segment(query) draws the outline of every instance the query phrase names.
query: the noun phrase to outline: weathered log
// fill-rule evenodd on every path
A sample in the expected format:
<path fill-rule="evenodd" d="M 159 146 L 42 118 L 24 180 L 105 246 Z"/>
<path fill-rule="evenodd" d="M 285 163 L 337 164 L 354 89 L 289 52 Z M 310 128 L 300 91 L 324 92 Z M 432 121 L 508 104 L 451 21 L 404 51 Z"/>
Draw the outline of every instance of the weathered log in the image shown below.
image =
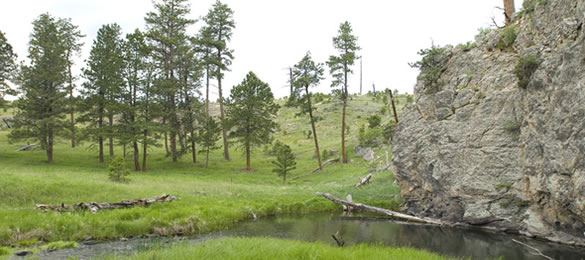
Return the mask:
<path fill-rule="evenodd" d="M 351 206 L 341 205 L 343 206 L 343 210 L 346 212 L 351 214 L 352 208 Z M 351 193 L 346 196 L 346 200 L 349 202 L 353 202 Z"/>
<path fill-rule="evenodd" d="M 8 121 L 4 118 L 2 118 L 2 120 L 7 128 L 11 129 L 12 128 Z"/>
<path fill-rule="evenodd" d="M 32 148 L 38 144 L 30 144 L 28 145 L 27 145 L 16 150 L 18 152 L 23 151 L 27 151 L 31 149 Z"/>
<path fill-rule="evenodd" d="M 60 212 L 80 210 L 89 210 L 93 213 L 103 209 L 114 209 L 129 208 L 137 206 L 146 206 L 154 203 L 161 202 L 168 202 L 177 200 L 178 199 L 174 196 L 163 194 L 163 195 L 150 198 L 143 198 L 132 200 L 124 200 L 120 202 L 107 203 L 87 202 L 82 202 L 72 205 L 67 205 L 63 204 L 59 205 L 55 205 L 37 204 L 35 208 L 45 211 L 55 211 Z"/>
<path fill-rule="evenodd" d="M 304 177 L 305 177 L 314 173 L 320 170 L 318 166 L 317 168 L 306 174 L 294 177 L 294 178 L 291 179 L 294 180 Z M 339 162 L 339 158 L 335 158 L 325 161 L 322 165 L 323 167 L 330 163 L 335 162 Z"/>
<path fill-rule="evenodd" d="M 394 218 L 421 223 L 431 224 L 438 225 L 447 225 L 451 226 L 454 224 L 449 223 L 441 222 L 443 221 L 427 218 L 422 218 L 409 215 L 393 211 L 387 209 L 379 208 L 359 203 L 348 202 L 348 201 L 337 198 L 327 193 L 320 193 L 316 193 L 334 202 L 335 203 L 351 207 L 355 209 L 359 209 L 375 213 L 389 216 Z"/>
<path fill-rule="evenodd" d="M 365 177 L 361 179 L 360 180 L 355 186 L 355 188 L 358 188 L 366 184 L 368 184 L 372 176 L 371 172 L 370 174 L 369 174 Z"/>

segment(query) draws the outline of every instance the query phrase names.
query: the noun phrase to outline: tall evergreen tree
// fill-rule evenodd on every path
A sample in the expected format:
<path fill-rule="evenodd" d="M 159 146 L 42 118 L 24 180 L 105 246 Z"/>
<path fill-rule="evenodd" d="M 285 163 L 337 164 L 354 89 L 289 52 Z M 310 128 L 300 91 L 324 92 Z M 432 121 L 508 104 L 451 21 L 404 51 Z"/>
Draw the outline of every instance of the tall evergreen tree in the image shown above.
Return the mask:
<path fill-rule="evenodd" d="M 76 100 L 73 94 L 75 88 L 74 81 L 75 77 L 73 74 L 72 68 L 74 64 L 73 60 L 75 56 L 79 54 L 83 45 L 82 38 L 85 37 L 80 31 L 78 26 L 72 24 L 71 19 L 59 19 L 62 37 L 66 45 L 66 52 L 67 68 L 66 75 L 68 83 L 69 101 L 69 110 L 71 123 L 70 127 L 71 133 L 71 146 L 74 147 L 76 146 L 76 141 L 75 116 Z"/>
<path fill-rule="evenodd" d="M 56 133 L 64 129 L 67 125 L 64 119 L 64 115 L 66 111 L 66 88 L 64 84 L 66 80 L 67 61 L 66 56 L 67 47 L 62 34 L 62 29 L 58 20 L 48 14 L 41 14 L 33 23 L 33 30 L 29 44 L 29 55 L 30 65 L 22 65 L 22 82 L 20 89 L 23 95 L 17 102 L 17 113 L 14 118 L 14 127 L 10 134 L 10 139 L 34 138 L 40 142 L 42 148 L 46 150 L 48 163 L 53 163 L 53 147 Z"/>
<path fill-rule="evenodd" d="M 177 150 L 177 137 L 180 127 L 180 123 L 177 111 L 178 97 L 180 93 L 179 85 L 179 81 L 177 77 L 177 61 L 178 49 L 185 44 L 187 39 L 186 34 L 186 30 L 188 26 L 194 23 L 194 21 L 186 18 L 190 11 L 188 0 L 162 0 L 162 3 L 154 3 L 155 12 L 150 12 L 146 15 L 145 19 L 147 26 L 147 34 L 154 46 L 154 56 L 161 74 L 162 79 L 160 87 L 164 96 L 164 118 L 169 124 L 167 129 L 170 135 L 171 151 L 173 162 L 177 161 L 179 154 Z"/>
<path fill-rule="evenodd" d="M 292 71 L 292 77 L 293 81 L 292 84 L 296 90 L 295 99 L 296 106 L 300 108 L 299 115 L 303 115 L 308 114 L 309 116 L 311 126 L 315 145 L 315 150 L 318 162 L 319 169 L 322 170 L 322 165 L 318 142 L 318 137 L 315 125 L 317 118 L 313 115 L 314 109 L 311 102 L 311 94 L 308 89 L 313 86 L 317 86 L 323 78 L 324 69 L 323 68 L 323 64 L 316 63 L 312 60 L 310 52 L 308 52 L 299 63 L 295 65 Z"/>
<path fill-rule="evenodd" d="M 134 166 L 136 171 L 141 171 L 138 142 L 143 139 L 144 130 L 147 126 L 148 122 L 141 121 L 139 118 L 140 108 L 139 104 L 141 97 L 145 96 L 142 91 L 147 79 L 147 58 L 150 53 L 150 49 L 146 43 L 144 35 L 137 28 L 133 33 L 127 34 L 124 43 L 124 54 L 125 64 L 124 75 L 126 82 L 126 86 L 122 93 L 122 112 L 123 126 L 118 133 L 123 135 L 123 143 L 127 143 L 132 145 L 133 152 Z"/>
<path fill-rule="evenodd" d="M 249 72 L 244 80 L 238 85 L 232 88 L 230 97 L 227 104 L 227 124 L 232 130 L 229 136 L 236 139 L 246 156 L 246 169 L 251 170 L 250 158 L 252 149 L 261 145 L 269 142 L 270 137 L 277 125 L 273 120 L 280 107 L 274 101 L 274 97 L 268 84 L 261 81 L 253 72 Z"/>
<path fill-rule="evenodd" d="M 205 107 L 205 113 L 208 118 L 209 116 L 209 108 L 210 100 L 209 102 L 210 84 L 210 80 L 212 76 L 213 66 L 213 57 L 212 57 L 214 49 L 213 48 L 213 41 L 211 38 L 209 27 L 202 27 L 199 34 L 195 39 L 194 46 L 195 44 L 195 49 L 198 54 L 199 59 L 205 73 L 206 82 Z"/>
<path fill-rule="evenodd" d="M 347 158 L 345 150 L 346 113 L 348 98 L 348 73 L 352 73 L 351 66 L 353 66 L 357 58 L 356 51 L 361 50 L 357 43 L 357 37 L 353 35 L 351 24 L 346 21 L 339 26 L 338 35 L 333 38 L 333 43 L 334 47 L 338 52 L 337 56 L 332 55 L 327 63 L 330 69 L 330 74 L 332 75 L 333 79 L 331 86 L 334 87 L 341 87 L 341 94 L 343 102 L 342 119 L 341 134 L 342 162 L 347 164 Z"/>
<path fill-rule="evenodd" d="M 9 87 L 7 83 L 14 75 L 17 68 L 16 64 L 17 56 L 13 51 L 12 46 L 8 42 L 3 32 L 0 30 L 0 108 L 3 104 L 4 100 L 4 96 L 7 94 L 15 94 L 14 90 Z"/>
<path fill-rule="evenodd" d="M 87 135 L 98 143 L 99 154 L 99 161 L 104 163 L 104 158 L 103 143 L 105 138 L 109 138 L 110 156 L 113 156 L 114 116 L 119 113 L 121 109 L 119 101 L 125 85 L 124 72 L 125 65 L 123 49 L 123 43 L 121 37 L 121 28 L 116 24 L 104 25 L 98 30 L 97 37 L 93 43 L 89 58 L 87 62 L 87 67 L 83 72 L 86 81 L 83 85 L 82 93 L 86 99 L 83 106 L 85 114 L 78 120 L 87 124 Z M 108 124 L 104 124 L 104 118 L 108 120 Z"/>
<path fill-rule="evenodd" d="M 230 160 L 229 150 L 227 136 L 227 130 L 224 123 L 225 119 L 222 83 L 223 75 L 223 71 L 227 71 L 228 67 L 231 63 L 233 58 L 233 50 L 227 48 L 227 44 L 231 39 L 233 29 L 235 29 L 235 23 L 233 19 L 233 10 L 218 0 L 212 7 L 207 15 L 203 19 L 206 24 L 203 29 L 206 33 L 202 34 L 205 40 L 214 47 L 215 51 L 212 57 L 211 62 L 213 63 L 215 71 L 211 74 L 217 79 L 220 108 L 220 117 L 222 124 L 222 134 L 224 146 L 224 157 L 226 160 Z"/>

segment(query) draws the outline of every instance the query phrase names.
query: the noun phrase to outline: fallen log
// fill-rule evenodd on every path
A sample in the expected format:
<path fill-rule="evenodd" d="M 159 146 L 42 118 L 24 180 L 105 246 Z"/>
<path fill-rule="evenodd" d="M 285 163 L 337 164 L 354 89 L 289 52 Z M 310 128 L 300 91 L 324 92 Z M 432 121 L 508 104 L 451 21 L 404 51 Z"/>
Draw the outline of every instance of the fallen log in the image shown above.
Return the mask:
<path fill-rule="evenodd" d="M 27 145 L 16 150 L 18 152 L 23 151 L 27 151 L 36 146 L 38 144 L 31 144 Z"/>
<path fill-rule="evenodd" d="M 56 205 L 36 204 L 35 208 L 40 210 L 47 211 L 52 211 L 63 212 L 79 210 L 89 210 L 93 213 L 97 213 L 97 211 L 104 209 L 114 209 L 129 208 L 137 206 L 146 206 L 154 203 L 161 202 L 168 202 L 178 200 L 175 196 L 164 194 L 162 195 L 149 198 L 143 198 L 132 200 L 124 200 L 120 202 L 107 203 L 87 202 L 83 202 L 72 205 L 67 205 L 62 203 L 61 205 Z"/>
<path fill-rule="evenodd" d="M 361 179 L 360 180 L 360 181 L 353 187 L 358 188 L 366 184 L 368 184 L 372 176 L 371 172 L 370 174 L 369 174 L 365 177 Z"/>
<path fill-rule="evenodd" d="M 300 178 L 305 177 L 314 173 L 320 170 L 318 166 L 317 168 L 308 173 L 303 175 L 297 176 L 291 179 L 291 180 L 295 180 Z M 323 167 L 330 163 L 334 162 L 338 162 L 339 160 L 339 158 L 336 158 L 325 161 L 322 165 Z"/>
<path fill-rule="evenodd" d="M 443 222 L 439 220 L 424 218 L 417 217 L 397 212 L 381 208 L 379 208 L 359 203 L 351 202 L 337 198 L 327 193 L 320 193 L 320 192 L 316 195 L 320 195 L 334 202 L 335 203 L 343 205 L 347 207 L 351 207 L 354 209 L 359 209 L 375 213 L 389 216 L 394 218 L 421 223 L 431 224 L 438 225 L 447 225 L 451 226 L 452 224 Z"/>

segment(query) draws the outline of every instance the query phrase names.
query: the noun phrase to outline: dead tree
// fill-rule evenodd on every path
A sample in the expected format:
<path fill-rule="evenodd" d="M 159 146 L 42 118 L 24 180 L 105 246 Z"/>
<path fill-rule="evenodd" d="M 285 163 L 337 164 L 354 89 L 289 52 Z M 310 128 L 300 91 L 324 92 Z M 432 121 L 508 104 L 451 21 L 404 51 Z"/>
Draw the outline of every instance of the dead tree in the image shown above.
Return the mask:
<path fill-rule="evenodd" d="M 512 16 L 515 12 L 515 5 L 514 0 L 504 0 L 504 6 L 505 24 L 507 25 L 511 24 L 512 20 Z"/>

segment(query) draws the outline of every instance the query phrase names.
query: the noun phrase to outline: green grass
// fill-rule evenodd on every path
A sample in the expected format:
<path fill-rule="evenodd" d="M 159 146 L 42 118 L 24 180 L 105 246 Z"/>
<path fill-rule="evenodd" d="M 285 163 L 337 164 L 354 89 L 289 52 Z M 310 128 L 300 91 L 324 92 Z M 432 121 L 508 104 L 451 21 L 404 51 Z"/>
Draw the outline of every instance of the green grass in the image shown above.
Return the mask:
<path fill-rule="evenodd" d="M 79 245 L 75 242 L 69 241 L 58 241 L 49 243 L 48 244 L 41 247 L 42 250 L 54 250 L 68 248 L 74 248 L 78 246 Z"/>
<path fill-rule="evenodd" d="M 269 259 L 390 259 L 450 259 L 438 255 L 419 250 L 407 248 L 392 248 L 376 245 L 370 245 L 362 244 L 354 246 L 341 248 L 328 245 L 318 242 L 314 243 L 270 238 L 224 238 L 205 242 L 201 244 L 185 244 L 169 248 L 151 250 L 139 253 L 129 257 L 115 257 L 105 258 L 110 260 L 121 259 L 163 259 L 167 260 L 176 259 Z"/>
<path fill-rule="evenodd" d="M 296 108 L 282 108 L 277 119 L 282 129 L 273 136 L 291 146 L 294 153 L 298 152 L 297 167 L 287 178 L 287 185 L 282 185 L 282 179 L 272 172 L 271 156 L 267 156 L 259 149 L 252 154 L 252 172 L 245 172 L 245 159 L 240 151 L 231 150 L 232 161 L 226 162 L 219 150 L 210 155 L 209 169 L 204 168 L 204 163 L 193 164 L 188 155 L 175 164 L 165 155 L 164 148 L 158 147 L 149 151 L 148 172 L 131 172 L 128 183 L 116 183 L 108 180 L 107 167 L 108 160 L 103 164 L 98 163 L 97 152 L 86 142 L 75 148 L 71 148 L 67 139 L 59 139 L 55 147 L 54 164 L 47 164 L 44 151 L 15 152 L 26 142 L 9 143 L 7 138 L 8 130 L 0 130 L 0 245 L 21 247 L 29 241 L 40 241 L 35 246 L 57 241 L 81 241 L 89 238 L 101 240 L 107 240 L 151 234 L 163 235 L 192 234 L 228 229 L 238 222 L 252 218 L 253 213 L 259 216 L 338 211 L 341 207 L 315 195 L 315 192 L 326 192 L 342 197 L 350 193 L 355 201 L 388 208 L 398 208 L 399 201 L 395 199 L 400 190 L 393 182 L 393 175 L 389 172 L 375 173 L 371 184 L 361 189 L 352 188 L 371 166 L 360 158 L 353 158 L 353 147 L 358 143 L 351 140 L 357 138 L 359 126 L 367 123 L 367 116 L 377 113 L 382 106 L 381 100 L 368 96 L 358 96 L 350 100 L 347 120 L 351 128 L 347 146 L 352 161 L 348 164 L 330 164 L 321 172 L 293 181 L 292 177 L 305 174 L 318 166 L 313 156 L 313 139 L 306 139 L 304 132 L 309 129 L 308 118 L 295 118 Z M 104 210 L 94 214 L 87 212 L 59 213 L 34 210 L 35 204 L 72 204 L 80 202 L 114 202 L 122 200 L 156 196 L 164 193 L 177 196 L 180 200 L 173 202 L 119 210 Z M 340 150 L 339 143 L 341 108 L 332 100 L 318 103 L 316 115 L 325 118 L 317 124 L 321 149 Z M 400 95 L 399 111 L 406 103 L 406 96 Z M 383 123 L 390 120 L 391 115 L 387 113 L 382 118 Z M 116 155 L 122 155 L 122 147 L 116 147 Z M 131 167 L 130 156 L 127 167 Z"/>

